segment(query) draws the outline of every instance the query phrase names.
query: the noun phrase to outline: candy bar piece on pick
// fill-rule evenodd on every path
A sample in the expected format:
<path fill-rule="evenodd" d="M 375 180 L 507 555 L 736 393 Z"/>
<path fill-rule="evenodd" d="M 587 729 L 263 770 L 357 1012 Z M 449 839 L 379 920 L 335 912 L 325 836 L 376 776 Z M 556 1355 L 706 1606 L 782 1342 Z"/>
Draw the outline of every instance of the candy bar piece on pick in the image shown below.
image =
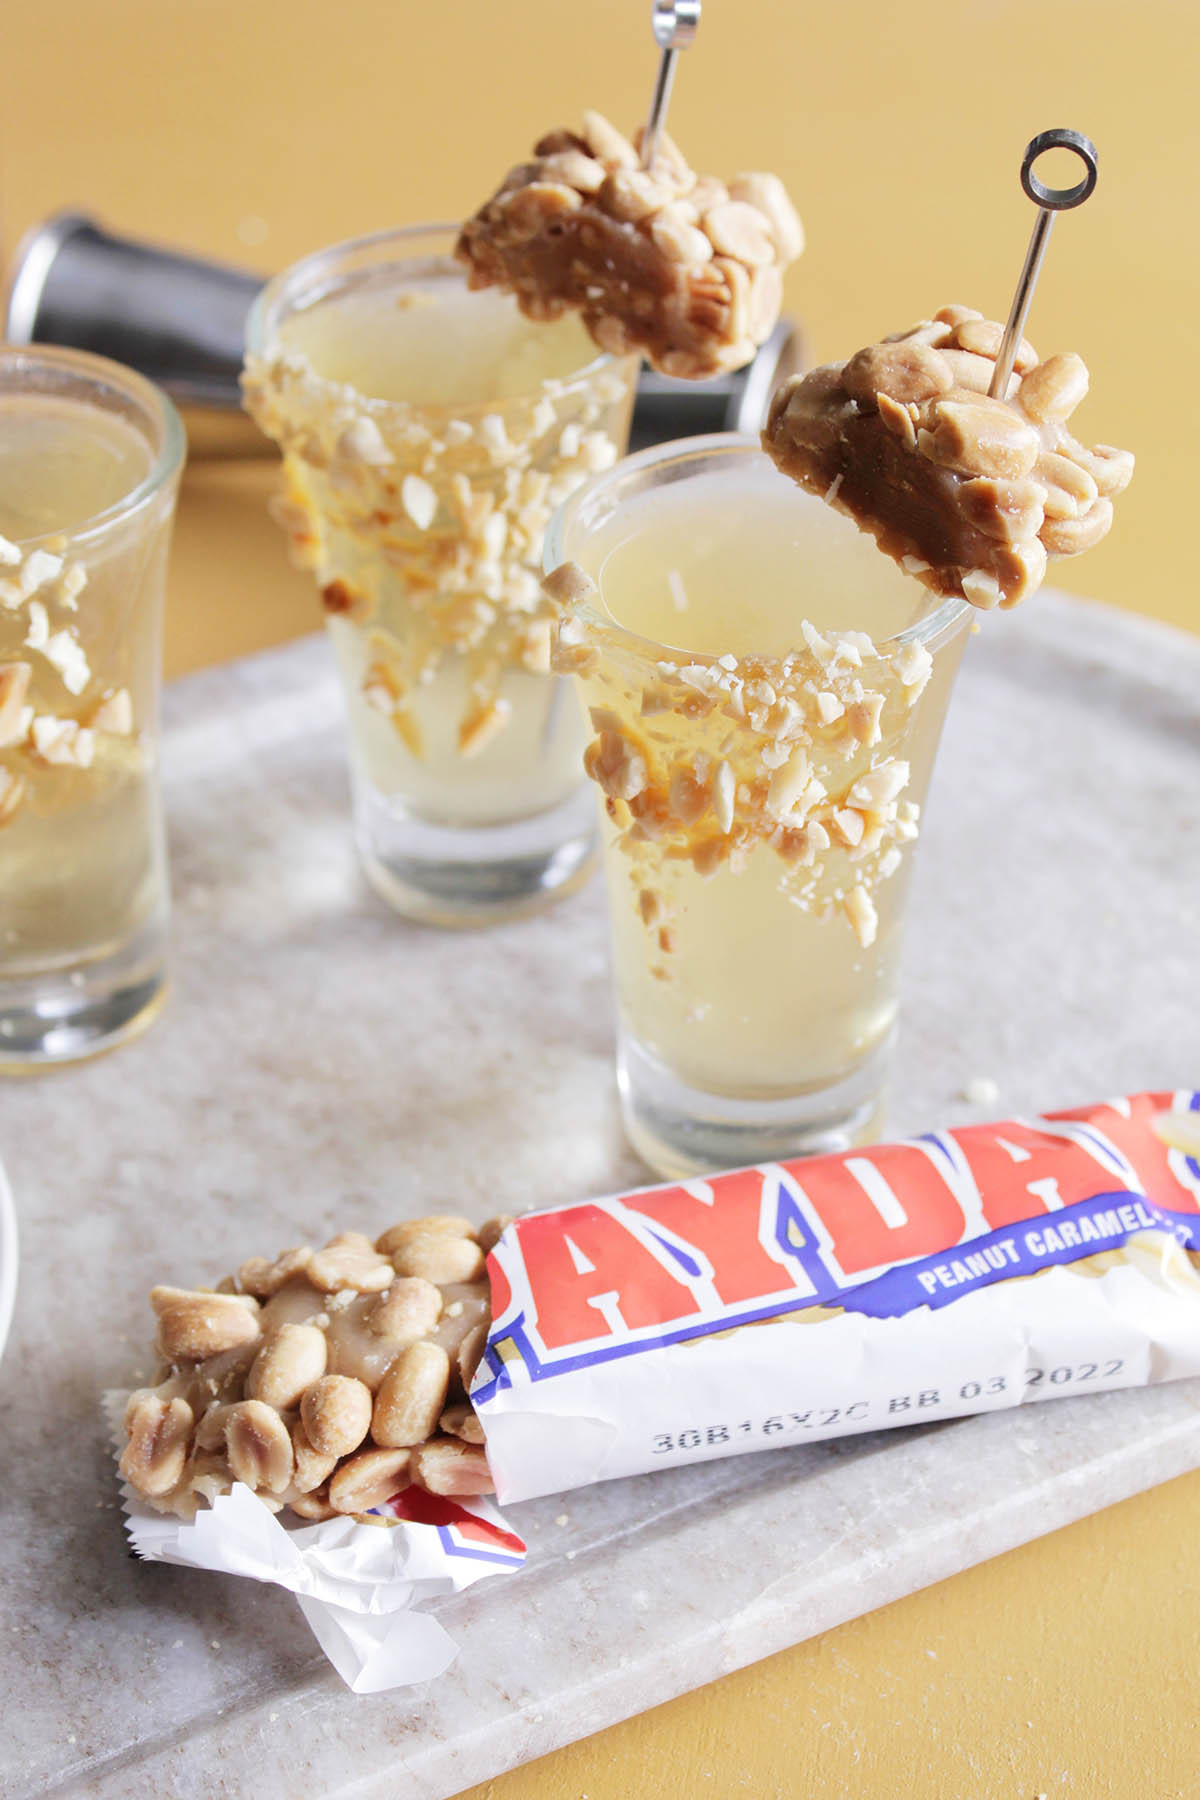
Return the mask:
<path fill-rule="evenodd" d="M 462 227 L 456 253 L 467 265 L 472 289 L 495 285 L 511 292 L 527 317 L 550 320 L 576 309 L 597 345 L 614 354 L 642 352 L 660 373 L 688 379 L 703 379 L 748 363 L 778 320 L 782 296 L 781 272 L 803 249 L 803 229 L 783 185 L 772 173 L 742 174 L 727 183 L 694 173 L 666 133 L 659 134 L 650 168 L 640 167 L 638 149 L 598 113 L 586 113 L 581 131 L 554 130 L 536 143 L 533 160 L 511 169 L 498 191 Z"/>
<path fill-rule="evenodd" d="M 937 594 L 963 597 L 980 607 L 1012 606 L 1041 585 L 1049 556 L 1069 556 L 1089 549 L 1107 533 L 1113 518 L 1113 497 L 1129 483 L 1133 455 L 1104 445 L 1086 447 L 1070 434 L 1066 423 L 1088 388 L 1088 370 L 1077 354 L 1062 353 L 1043 359 L 1022 339 L 1004 397 L 989 396 L 1003 327 L 968 307 L 951 305 L 909 329 L 865 348 L 843 363 L 827 365 L 784 383 L 773 398 L 763 445 L 782 472 L 854 519 L 882 550 Z"/>

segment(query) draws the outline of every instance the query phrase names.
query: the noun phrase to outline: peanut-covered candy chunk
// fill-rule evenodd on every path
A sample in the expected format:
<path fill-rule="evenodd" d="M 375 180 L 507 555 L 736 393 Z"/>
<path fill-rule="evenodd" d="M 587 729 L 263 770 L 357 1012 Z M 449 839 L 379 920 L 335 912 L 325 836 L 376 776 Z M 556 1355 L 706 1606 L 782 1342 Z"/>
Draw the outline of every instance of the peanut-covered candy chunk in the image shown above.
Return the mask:
<path fill-rule="evenodd" d="M 532 160 L 511 170 L 497 192 L 464 224 L 455 253 L 467 264 L 472 289 L 495 285 L 512 293 L 526 316 L 548 321 L 576 309 L 597 345 L 612 354 L 643 353 L 662 374 L 689 379 L 702 379 L 748 363 L 779 319 L 783 270 L 803 249 L 803 230 L 782 183 L 771 173 L 740 174 L 728 183 L 694 173 L 665 133 L 648 170 L 641 167 L 638 148 L 599 114 L 588 112 L 580 131 L 554 130 L 536 144 Z"/>
<path fill-rule="evenodd" d="M 240 1482 L 274 1510 L 285 1508 L 312 1522 L 371 1511 L 414 1482 L 442 1495 L 492 1492 L 482 1428 L 466 1395 L 488 1331 L 490 1292 L 483 1262 L 508 1220 L 495 1219 L 478 1228 L 465 1216 L 438 1214 L 400 1221 L 373 1239 L 357 1231 L 341 1232 L 317 1251 L 306 1245 L 247 1259 L 215 1288 L 154 1287 L 149 1300 L 157 1321 L 156 1348 L 165 1365 L 156 1387 L 136 1390 L 127 1407 L 120 1474 L 150 1508 L 188 1518 Z"/>
<path fill-rule="evenodd" d="M 1100 541 L 1112 524 L 1114 498 L 1128 483 L 1134 466 L 1131 454 L 1102 445 L 1087 448 L 1070 434 L 1066 423 L 1088 390 L 1088 370 L 1074 352 L 1042 358 L 1022 339 L 1004 397 L 989 396 L 1004 328 L 969 308 L 955 305 L 848 358 L 784 382 L 773 400 L 762 443 L 781 471 L 846 514 L 875 538 L 880 549 L 937 594 L 963 597 L 979 607 L 1012 606 L 1041 585 L 1049 556 L 1075 555 Z"/>

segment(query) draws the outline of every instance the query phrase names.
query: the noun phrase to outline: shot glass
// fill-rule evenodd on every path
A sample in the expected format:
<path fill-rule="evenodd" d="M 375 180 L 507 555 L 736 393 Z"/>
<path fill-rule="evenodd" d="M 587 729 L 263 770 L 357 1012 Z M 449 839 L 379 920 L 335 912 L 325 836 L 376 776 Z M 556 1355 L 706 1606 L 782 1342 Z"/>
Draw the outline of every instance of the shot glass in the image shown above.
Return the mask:
<path fill-rule="evenodd" d="M 81 351 L 0 348 L 0 1071 L 20 1071 L 89 1055 L 131 1037 L 154 1017 L 164 995 L 168 893 L 157 749 L 161 626 L 168 544 L 184 450 L 183 430 L 171 403 L 145 379 L 119 365 Z"/>
<path fill-rule="evenodd" d="M 533 322 L 497 291 L 470 292 L 452 253 L 456 230 L 443 226 L 390 232 L 325 249 L 270 282 L 251 312 L 243 390 L 251 414 L 283 451 L 284 494 L 277 510 L 298 561 L 316 574 L 341 675 L 348 721 L 357 844 L 367 875 L 386 901 L 409 918 L 444 925 L 471 925 L 535 910 L 582 881 L 596 857 L 595 811 L 582 776 L 580 715 L 549 666 L 551 611 L 540 589 L 542 539 L 552 510 L 590 475 L 615 463 L 627 440 L 637 360 L 599 355 L 576 316 Z"/>
<path fill-rule="evenodd" d="M 553 659 L 580 682 L 593 730 L 585 765 L 602 792 L 617 1015 L 617 1075 L 628 1137 L 649 1164 L 669 1176 L 848 1146 L 877 1135 L 897 1014 L 901 949 L 919 816 L 971 611 L 962 601 L 939 602 L 842 516 L 788 482 L 749 438 L 718 436 L 653 448 L 598 477 L 569 500 L 546 533 L 548 587 L 563 608 Z"/>

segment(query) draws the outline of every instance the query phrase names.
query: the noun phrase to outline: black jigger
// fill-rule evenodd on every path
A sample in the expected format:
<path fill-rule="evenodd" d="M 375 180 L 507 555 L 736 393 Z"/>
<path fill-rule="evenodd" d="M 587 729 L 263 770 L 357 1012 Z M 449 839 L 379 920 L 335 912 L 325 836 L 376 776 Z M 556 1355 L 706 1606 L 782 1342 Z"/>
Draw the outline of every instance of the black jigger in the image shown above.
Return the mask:
<path fill-rule="evenodd" d="M 184 413 L 192 455 L 275 455 L 276 449 L 241 412 L 238 376 L 243 356 L 246 316 L 265 279 L 249 272 L 110 233 L 85 214 L 65 210 L 32 229 L 20 244 L 9 279 L 2 337 L 10 343 L 46 343 L 91 350 L 138 370 L 164 388 Z M 630 450 L 669 440 L 719 431 L 758 431 L 776 385 L 803 365 L 796 326 L 783 319 L 747 368 L 703 382 L 680 381 L 642 370 L 631 431 Z"/>
<path fill-rule="evenodd" d="M 265 278 L 244 271 L 111 234 L 85 214 L 69 211 L 55 215 L 28 233 L 18 250 L 9 285 L 5 330 L 7 342 L 59 344 L 89 350 L 129 365 L 166 388 L 177 402 L 219 405 L 237 404 L 236 374 L 242 360 L 246 315 Z"/>
<path fill-rule="evenodd" d="M 241 411 L 237 376 L 242 361 L 246 315 L 265 278 L 259 275 L 111 233 L 84 213 L 64 210 L 31 229 L 20 244 L 10 272 L 1 336 L 10 343 L 46 343 L 94 351 L 136 369 L 163 387 L 183 412 L 192 455 L 269 455 L 275 450 Z"/>

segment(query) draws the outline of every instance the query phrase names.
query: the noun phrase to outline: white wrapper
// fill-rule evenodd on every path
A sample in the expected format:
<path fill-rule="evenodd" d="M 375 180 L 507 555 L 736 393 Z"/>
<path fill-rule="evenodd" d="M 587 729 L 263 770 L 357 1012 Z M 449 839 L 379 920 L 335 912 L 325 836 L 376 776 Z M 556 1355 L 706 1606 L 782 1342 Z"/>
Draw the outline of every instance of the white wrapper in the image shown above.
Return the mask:
<path fill-rule="evenodd" d="M 1190 1121 L 1200 1120 L 1200 1094 L 1138 1096 L 1071 1113 L 938 1133 L 837 1157 L 768 1165 L 519 1218 L 503 1235 L 489 1262 L 494 1316 L 485 1355 L 471 1388 L 499 1498 L 505 1504 L 625 1475 L 773 1447 L 1200 1374 L 1200 1155 L 1158 1136 L 1154 1122 L 1170 1105 Z"/>
<path fill-rule="evenodd" d="M 366 1693 L 431 1680 L 448 1669 L 458 1651 L 453 1641 L 435 1618 L 417 1610 L 432 1599 L 460 1591 L 488 1575 L 516 1572 L 524 1563 L 525 1547 L 488 1500 L 434 1501 L 422 1495 L 423 1508 L 438 1517 L 437 1523 L 399 1519 L 386 1527 L 365 1525 L 351 1518 L 288 1527 L 243 1484 L 239 1484 L 187 1521 L 151 1510 L 126 1483 L 122 1485 L 127 1534 L 138 1556 L 243 1576 L 290 1589 L 327 1657 L 353 1692 Z M 115 1440 L 119 1443 L 127 1393 L 106 1394 L 105 1409 Z"/>
<path fill-rule="evenodd" d="M 812 1321 L 787 1319 L 725 1337 L 662 1345 L 653 1352 L 653 1380 L 641 1358 L 565 1374 L 551 1389 L 522 1384 L 499 1392 L 484 1410 L 489 1460 L 504 1504 L 621 1476 L 785 1445 L 952 1417 L 1070 1395 L 1200 1374 L 1200 1283 L 1175 1239 L 1143 1233 L 1137 1261 L 1087 1281 L 1056 1267 L 1037 1282 L 985 1288 L 944 1311 L 883 1320 L 846 1313 Z"/>

